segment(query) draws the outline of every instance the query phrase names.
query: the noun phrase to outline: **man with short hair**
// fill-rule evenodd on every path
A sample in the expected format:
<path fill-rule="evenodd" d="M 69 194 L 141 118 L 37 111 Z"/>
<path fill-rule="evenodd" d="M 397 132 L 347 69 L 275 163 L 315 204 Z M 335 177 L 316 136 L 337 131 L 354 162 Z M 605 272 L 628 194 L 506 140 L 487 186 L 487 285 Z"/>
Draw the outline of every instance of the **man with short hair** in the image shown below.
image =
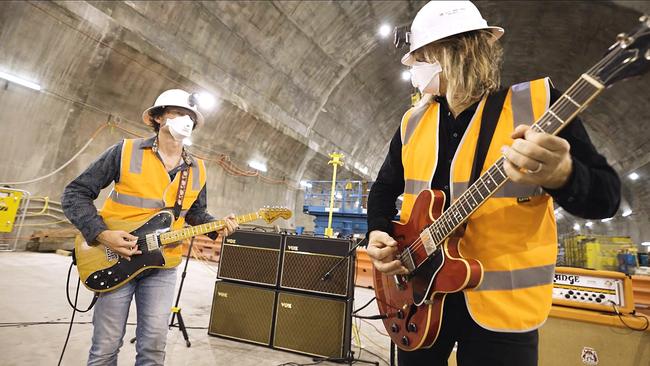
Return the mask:
<path fill-rule="evenodd" d="M 174 210 L 178 215 L 171 229 L 181 229 L 184 223 L 196 225 L 216 220 L 206 210 L 207 202 L 205 182 L 207 172 L 203 161 L 192 156 L 185 150 L 183 140 L 190 137 L 193 130 L 204 125 L 204 118 L 198 109 L 195 95 L 179 89 L 172 89 L 161 93 L 153 106 L 143 112 L 143 122 L 152 127 L 156 135 L 146 139 L 126 139 L 111 147 L 65 188 L 62 200 L 63 212 L 81 232 L 87 243 L 104 246 L 126 259 L 142 253 L 137 250 L 136 237 L 125 231 L 109 229 L 125 223 L 141 222 L 162 209 Z M 181 261 L 181 245 L 163 247 L 166 260 L 165 268 L 149 268 L 117 289 L 100 294 L 94 309 L 93 320 L 94 329 L 88 365 L 116 365 L 118 352 L 122 344 L 131 301 L 134 296 L 137 308 L 136 349 L 136 365 L 160 365 L 164 363 L 166 338 L 176 279 L 176 267 Z M 93 202 L 102 190 L 114 181 L 116 185 L 98 214 Z M 218 233 L 227 236 L 238 227 L 232 214 L 224 218 L 227 226 Z M 183 196 L 178 190 L 181 186 L 185 187 Z M 216 239 L 217 233 L 210 233 L 210 238 Z"/>

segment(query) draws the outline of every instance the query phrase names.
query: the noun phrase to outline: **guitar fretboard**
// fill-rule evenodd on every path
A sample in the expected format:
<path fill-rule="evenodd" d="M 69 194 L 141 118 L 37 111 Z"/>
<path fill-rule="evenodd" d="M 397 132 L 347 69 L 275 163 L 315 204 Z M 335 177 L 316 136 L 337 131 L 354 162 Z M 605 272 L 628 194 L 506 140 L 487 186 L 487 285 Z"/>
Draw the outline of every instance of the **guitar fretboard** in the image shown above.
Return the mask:
<path fill-rule="evenodd" d="M 160 241 L 161 245 L 169 244 L 193 237 L 195 236 L 212 232 L 222 229 L 225 225 L 224 219 L 211 222 L 165 233 L 160 235 Z M 256 212 L 243 215 L 236 216 L 235 221 L 240 224 L 256 220 L 261 216 Z"/>
<path fill-rule="evenodd" d="M 455 230 L 481 205 L 501 187 L 508 179 L 503 166 L 505 158 L 501 157 L 489 168 L 464 192 L 450 206 L 428 229 L 436 244 L 440 244 Z M 605 88 L 602 84 L 587 74 L 583 74 L 540 118 L 531 128 L 540 132 L 556 135 Z"/>

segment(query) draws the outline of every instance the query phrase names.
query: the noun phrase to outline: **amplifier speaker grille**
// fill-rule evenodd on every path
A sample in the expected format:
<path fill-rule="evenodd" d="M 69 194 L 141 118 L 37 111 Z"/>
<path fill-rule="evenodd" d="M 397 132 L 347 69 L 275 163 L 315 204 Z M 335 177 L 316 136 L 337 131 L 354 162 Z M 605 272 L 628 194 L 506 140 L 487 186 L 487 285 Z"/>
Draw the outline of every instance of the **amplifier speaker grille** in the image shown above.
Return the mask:
<path fill-rule="evenodd" d="M 217 281 L 215 289 L 208 333 L 212 335 L 217 335 L 266 345 L 270 345 L 275 296 L 275 290 Z"/>
<path fill-rule="evenodd" d="M 271 285 L 276 285 L 277 276 L 279 265 L 280 250 L 225 244 L 222 247 L 219 269 L 219 278 L 245 281 L 247 282 Z"/>
<path fill-rule="evenodd" d="M 295 252 L 285 251 L 281 284 L 282 288 L 296 289 L 329 294 L 345 296 L 348 294 L 349 257 L 333 271 L 328 279 L 321 280 L 322 276 L 331 269 L 341 257 L 337 256 L 329 256 L 312 253 Z"/>
<path fill-rule="evenodd" d="M 279 292 L 278 299 L 273 347 L 297 352 L 326 357 L 345 357 L 349 350 L 349 323 L 346 323 L 346 315 L 349 310 L 349 301 L 325 298 L 313 296 Z"/>

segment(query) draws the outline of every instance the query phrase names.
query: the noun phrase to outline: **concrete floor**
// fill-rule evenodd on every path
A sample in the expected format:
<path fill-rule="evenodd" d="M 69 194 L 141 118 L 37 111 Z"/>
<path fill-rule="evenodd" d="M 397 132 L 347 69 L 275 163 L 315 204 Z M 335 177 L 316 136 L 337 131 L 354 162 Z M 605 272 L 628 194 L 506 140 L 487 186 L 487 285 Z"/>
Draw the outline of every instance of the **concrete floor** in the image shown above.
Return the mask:
<path fill-rule="evenodd" d="M 54 254 L 20 252 L 16 253 L 0 253 L 0 309 L 0 365 L 52 365 L 57 363 L 67 332 L 71 311 L 65 296 L 65 282 L 70 258 Z M 190 329 L 189 334 L 192 344 L 191 348 L 186 348 L 181 332 L 175 328 L 170 331 L 168 337 L 166 365 L 256 365 L 278 365 L 288 362 L 309 363 L 313 360 L 309 357 L 249 344 L 209 336 L 206 329 Z M 207 327 L 208 324 L 217 265 L 192 260 L 189 265 L 180 304 L 187 327 Z M 64 366 L 85 364 L 90 343 L 92 324 L 74 324 L 63 362 Z M 379 334 L 367 321 L 360 322 L 361 346 L 385 359 L 381 360 L 363 351 L 361 357 L 387 365 L 389 338 Z M 135 335 L 135 326 L 129 324 L 119 359 L 118 365 L 133 365 L 135 357 L 135 347 L 126 341 Z M 374 291 L 356 287 L 356 307 L 360 306 L 374 296 Z M 82 287 L 79 297 L 79 308 L 86 308 L 92 297 L 91 292 Z M 75 322 L 90 322 L 93 311 L 76 315 Z M 61 324 L 26 325 L 14 326 L 8 323 L 22 322 L 61 322 Z M 374 303 L 361 313 L 365 315 L 377 314 Z M 130 322 L 135 322 L 135 306 L 131 306 Z M 71 294 L 73 298 L 76 281 L 74 268 Z M 372 325 L 384 332 L 380 321 L 372 321 Z M 353 345 L 358 353 L 357 344 Z"/>

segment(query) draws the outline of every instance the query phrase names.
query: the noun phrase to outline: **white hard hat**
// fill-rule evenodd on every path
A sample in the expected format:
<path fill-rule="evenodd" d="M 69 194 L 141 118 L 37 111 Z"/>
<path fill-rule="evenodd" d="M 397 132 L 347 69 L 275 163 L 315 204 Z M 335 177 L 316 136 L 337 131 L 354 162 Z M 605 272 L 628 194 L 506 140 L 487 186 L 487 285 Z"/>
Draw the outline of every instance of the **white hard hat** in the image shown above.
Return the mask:
<path fill-rule="evenodd" d="M 196 116 L 196 128 L 200 127 L 204 122 L 204 118 L 197 108 L 198 102 L 196 95 L 192 94 L 180 89 L 171 89 L 165 91 L 159 95 L 154 104 L 154 105 L 145 110 L 142 115 L 143 122 L 151 127 L 152 123 L 150 117 L 150 112 L 157 108 L 171 106 L 180 107 L 193 112 Z"/>
<path fill-rule="evenodd" d="M 431 1 L 419 10 L 414 18 L 409 35 L 410 50 L 401 60 L 402 64 L 409 66 L 416 60 L 412 55 L 413 51 L 431 43 L 450 36 L 470 31 L 483 29 L 491 31 L 495 37 L 495 40 L 501 37 L 504 32 L 504 28 L 493 26 L 488 26 L 486 20 L 482 18 L 481 14 L 473 3 L 469 1 Z"/>

